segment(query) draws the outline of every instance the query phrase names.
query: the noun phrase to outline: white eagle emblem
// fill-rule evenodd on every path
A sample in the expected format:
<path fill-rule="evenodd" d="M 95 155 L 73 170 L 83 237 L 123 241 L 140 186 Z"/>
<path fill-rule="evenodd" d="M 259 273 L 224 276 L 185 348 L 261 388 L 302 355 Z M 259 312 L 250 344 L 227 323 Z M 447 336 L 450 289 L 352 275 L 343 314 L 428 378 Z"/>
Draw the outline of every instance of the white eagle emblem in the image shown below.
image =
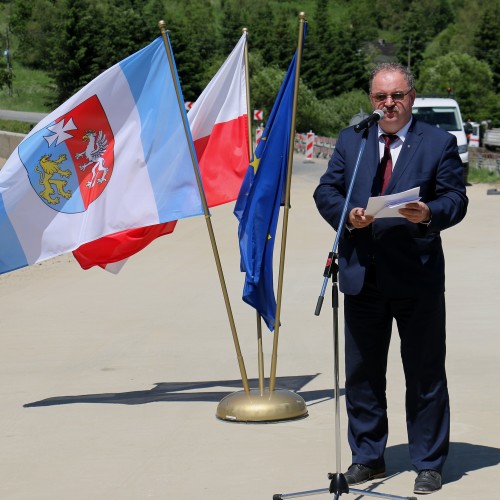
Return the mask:
<path fill-rule="evenodd" d="M 80 170 L 84 171 L 89 166 L 93 164 L 91 180 L 86 183 L 86 186 L 90 188 L 94 186 L 96 182 L 100 184 L 107 181 L 106 176 L 109 169 L 104 166 L 104 160 L 103 156 L 108 145 L 106 136 L 101 130 L 98 134 L 93 130 L 88 130 L 82 139 L 88 144 L 83 152 L 76 153 L 74 158 L 79 159 L 85 156 L 87 162 L 79 166 Z"/>

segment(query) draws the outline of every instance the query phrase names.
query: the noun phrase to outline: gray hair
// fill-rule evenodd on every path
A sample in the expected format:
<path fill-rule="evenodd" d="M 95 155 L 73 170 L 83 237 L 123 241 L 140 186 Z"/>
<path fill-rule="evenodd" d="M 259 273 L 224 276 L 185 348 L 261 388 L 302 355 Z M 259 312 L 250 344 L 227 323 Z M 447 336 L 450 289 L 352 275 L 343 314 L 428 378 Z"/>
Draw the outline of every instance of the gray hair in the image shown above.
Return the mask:
<path fill-rule="evenodd" d="M 383 71 L 389 71 L 398 72 L 402 74 L 405 78 L 407 82 L 409 89 L 415 88 L 415 79 L 413 73 L 405 66 L 399 63 L 392 62 L 378 64 L 373 70 L 370 75 L 369 86 L 370 93 L 372 89 L 372 84 L 373 80 L 377 74 Z"/>

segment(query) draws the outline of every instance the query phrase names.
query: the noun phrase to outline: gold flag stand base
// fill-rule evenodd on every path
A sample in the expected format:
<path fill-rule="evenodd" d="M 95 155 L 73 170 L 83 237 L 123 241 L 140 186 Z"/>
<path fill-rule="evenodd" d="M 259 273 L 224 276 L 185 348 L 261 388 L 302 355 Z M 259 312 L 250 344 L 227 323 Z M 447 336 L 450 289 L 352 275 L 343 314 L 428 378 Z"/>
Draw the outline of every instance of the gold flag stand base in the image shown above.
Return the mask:
<path fill-rule="evenodd" d="M 221 400 L 218 406 L 216 414 L 217 418 L 227 421 L 236 422 L 259 423 L 266 423 L 297 419 L 304 418 L 308 416 L 307 408 L 304 400 L 297 394 L 291 391 L 278 389 L 271 392 L 266 389 L 263 393 L 258 389 L 252 389 L 248 392 L 242 391 L 230 394 Z"/>

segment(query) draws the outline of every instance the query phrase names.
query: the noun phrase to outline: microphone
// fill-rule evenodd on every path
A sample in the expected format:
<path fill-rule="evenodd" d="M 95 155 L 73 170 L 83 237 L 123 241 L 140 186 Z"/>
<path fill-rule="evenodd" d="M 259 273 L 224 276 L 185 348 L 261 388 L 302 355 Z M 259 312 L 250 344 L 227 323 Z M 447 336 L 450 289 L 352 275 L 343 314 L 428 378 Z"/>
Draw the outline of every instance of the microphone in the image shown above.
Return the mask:
<path fill-rule="evenodd" d="M 362 121 L 355 125 L 354 130 L 358 133 L 365 129 L 369 128 L 371 126 L 384 118 L 384 113 L 381 109 L 377 109 L 368 117 L 362 120 Z"/>

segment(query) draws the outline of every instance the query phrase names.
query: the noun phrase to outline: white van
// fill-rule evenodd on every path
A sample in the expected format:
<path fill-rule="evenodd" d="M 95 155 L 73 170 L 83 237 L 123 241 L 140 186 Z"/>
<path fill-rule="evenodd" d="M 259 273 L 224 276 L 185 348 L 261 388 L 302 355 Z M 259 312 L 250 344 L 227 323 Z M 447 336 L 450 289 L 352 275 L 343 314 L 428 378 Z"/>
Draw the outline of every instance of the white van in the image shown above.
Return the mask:
<path fill-rule="evenodd" d="M 416 97 L 413 107 L 413 114 L 419 119 L 449 132 L 457 137 L 458 150 L 464 167 L 464 171 L 467 172 L 469 164 L 467 140 L 460 111 L 458 104 L 454 99 L 448 98 L 424 97 Z"/>

